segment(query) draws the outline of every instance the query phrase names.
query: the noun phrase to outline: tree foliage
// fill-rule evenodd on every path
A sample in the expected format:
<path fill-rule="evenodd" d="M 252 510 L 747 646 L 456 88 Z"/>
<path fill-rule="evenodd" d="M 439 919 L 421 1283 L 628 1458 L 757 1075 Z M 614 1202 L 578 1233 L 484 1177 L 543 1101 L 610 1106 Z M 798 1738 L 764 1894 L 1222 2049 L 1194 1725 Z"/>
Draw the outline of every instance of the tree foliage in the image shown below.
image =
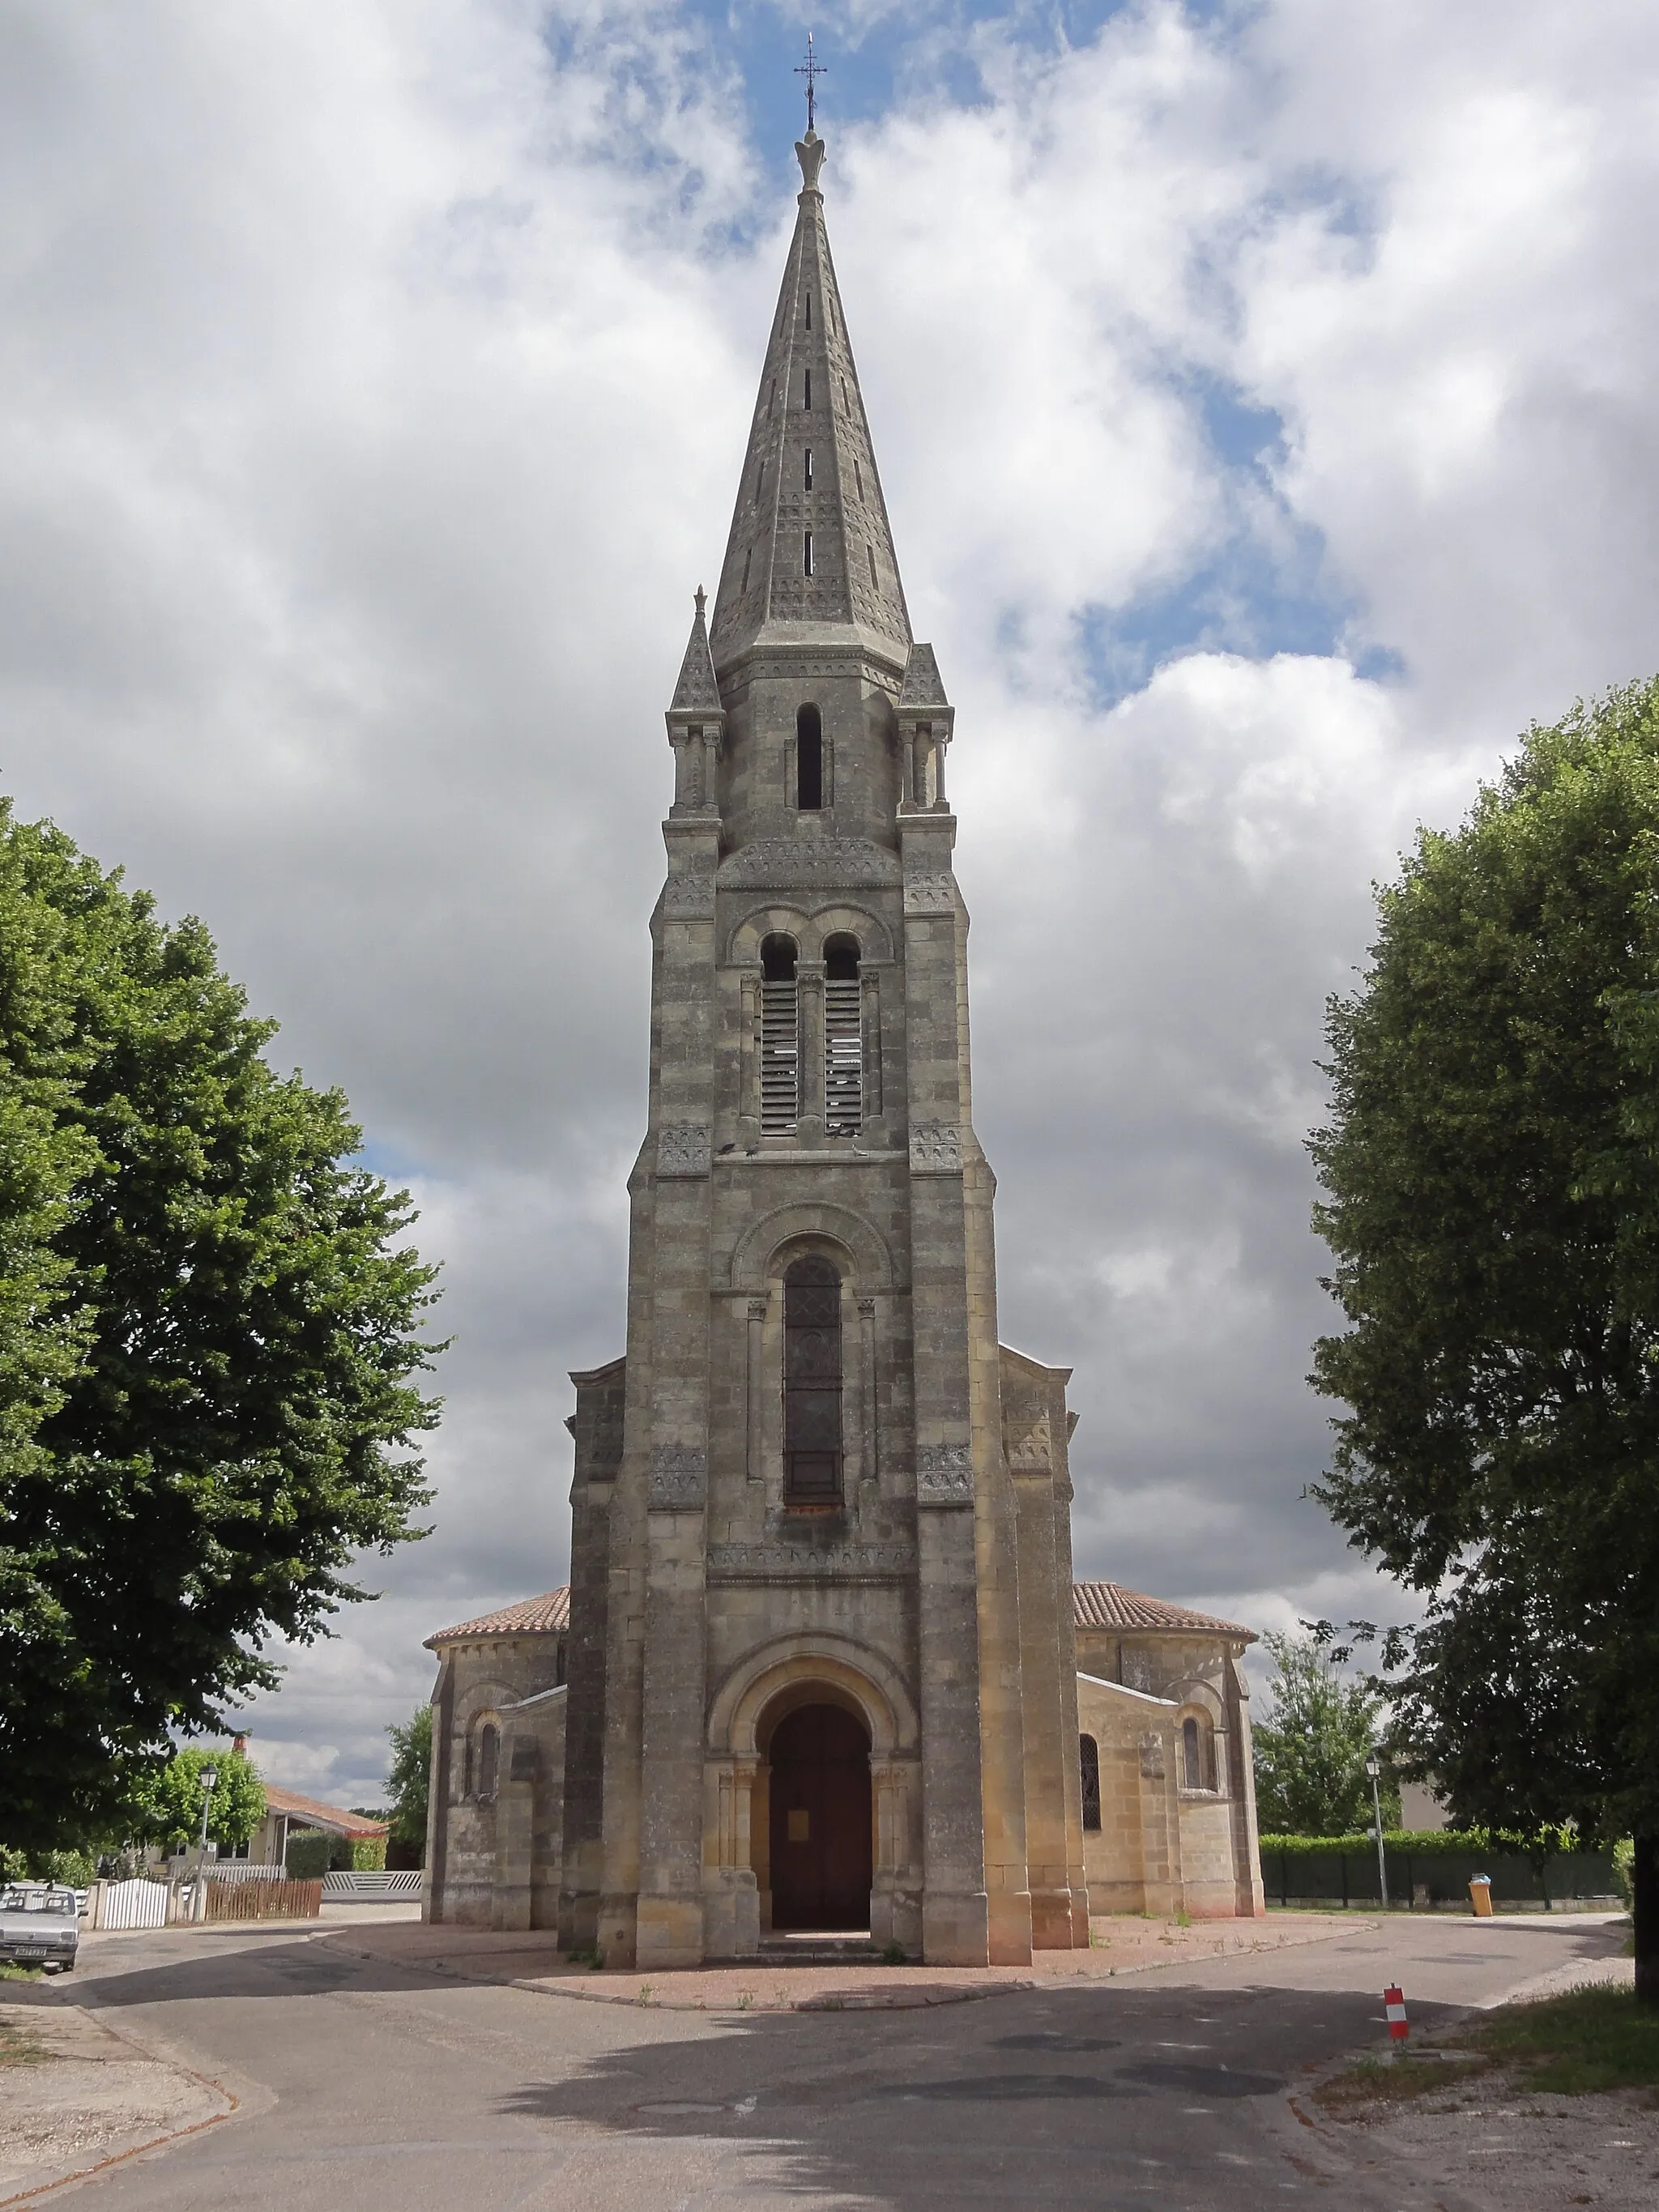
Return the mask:
<path fill-rule="evenodd" d="M 390 1814 L 392 1836 L 400 1842 L 424 1851 L 427 1838 L 433 1728 L 430 1705 L 417 1706 L 407 1723 L 392 1723 L 386 1731 L 392 1745 L 392 1758 L 386 1786 L 392 1802 Z"/>
<path fill-rule="evenodd" d="M 1380 1700 L 1361 1682 L 1345 1679 L 1331 1655 L 1328 1639 L 1311 1631 L 1297 1637 L 1268 1634 L 1262 1639 L 1276 1666 L 1270 1685 L 1273 1705 L 1270 1716 L 1252 1729 L 1258 1816 L 1263 1832 L 1321 1838 L 1343 1837 L 1373 1822 L 1371 1785 L 1364 1767 L 1381 1714 Z M 1398 1785 L 1389 1781 L 1382 1790 L 1384 1819 L 1399 1820 Z"/>
<path fill-rule="evenodd" d="M 405 1541 L 427 1495 L 411 1442 L 438 1414 L 411 1379 L 431 1362 L 418 1330 L 434 1275 L 401 1241 L 413 1218 L 407 1196 L 348 1163 L 360 1141 L 342 1097 L 276 1074 L 261 1056 L 275 1025 L 251 1018 L 199 922 L 169 927 L 50 825 L 19 825 L 0 804 L 0 1789 L 9 1842 L 36 1850 L 104 1832 L 123 1800 L 125 1761 L 163 1750 L 170 1734 L 216 1729 L 226 1704 L 276 1679 L 264 1648 L 274 1636 L 310 1641 L 337 1605 L 365 1595 L 346 1573 L 353 1552 Z"/>
<path fill-rule="evenodd" d="M 264 1783 L 246 1754 L 228 1747 L 216 1749 L 192 1747 L 178 1750 L 170 1759 L 143 1770 L 132 1792 L 131 1839 L 155 1844 L 168 1855 L 197 1845 L 201 1835 L 204 1795 L 201 1779 L 204 1768 L 212 1767 L 216 1780 L 208 1804 L 208 1838 L 222 1847 L 246 1844 L 265 1814 Z"/>
<path fill-rule="evenodd" d="M 1659 1837 L 1659 680 L 1625 689 L 1525 737 L 1517 758 L 1455 836 L 1423 831 L 1398 883 L 1382 892 L 1380 937 L 1360 989 L 1329 1008 L 1333 1115 L 1311 1143 L 1325 1195 L 1315 1218 L 1338 1261 L 1333 1287 L 1351 1326 L 1316 1347 L 1316 1386 L 1344 1403 L 1332 1468 L 1316 1492 L 1353 1540 L 1427 1599 L 1425 1626 L 1386 1654 L 1399 1668 L 1397 1729 L 1420 1770 L 1432 1768 L 1459 1820 L 1531 1832 L 1568 1820 L 1601 1838 Z"/>

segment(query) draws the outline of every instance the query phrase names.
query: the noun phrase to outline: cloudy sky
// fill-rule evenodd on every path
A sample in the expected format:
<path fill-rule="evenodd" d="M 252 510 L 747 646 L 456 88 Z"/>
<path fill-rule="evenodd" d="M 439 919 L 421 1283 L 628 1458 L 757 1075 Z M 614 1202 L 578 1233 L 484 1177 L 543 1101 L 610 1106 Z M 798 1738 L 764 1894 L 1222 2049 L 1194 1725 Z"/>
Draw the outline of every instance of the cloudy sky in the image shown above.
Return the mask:
<path fill-rule="evenodd" d="M 951 773 L 973 938 L 977 1126 L 997 1168 L 1003 1336 L 1075 1371 L 1078 1569 L 1273 1627 L 1310 1612 L 1401 1614 L 1300 1492 L 1322 1464 L 1326 1413 L 1303 1381 L 1326 1317 L 1302 1137 L 1319 1112 L 1322 1005 L 1364 959 L 1376 878 L 1423 820 L 1454 822 L 1528 719 L 1659 666 L 1659 419 L 1653 214 L 1659 146 L 1659 16 L 1648 0 L 1267 0 L 1196 6 L 840 1 L 817 13 L 830 227 L 917 634 L 933 639 L 958 715 Z M 370 1575 L 382 1590 L 251 1716 L 269 1777 L 352 1803 L 378 1801 L 385 1726 L 426 1695 L 433 1628 L 564 1578 L 571 1369 L 622 1349 L 626 1174 L 643 1125 L 649 915 L 671 778 L 662 723 L 697 583 L 714 581 L 790 222 L 801 21 L 771 6 L 568 0 L 0 0 L 0 787 L 216 933 L 227 966 L 283 1027 L 273 1056 L 350 1094 L 378 1165 L 411 1183 L 447 1287 L 434 1535 Z"/>

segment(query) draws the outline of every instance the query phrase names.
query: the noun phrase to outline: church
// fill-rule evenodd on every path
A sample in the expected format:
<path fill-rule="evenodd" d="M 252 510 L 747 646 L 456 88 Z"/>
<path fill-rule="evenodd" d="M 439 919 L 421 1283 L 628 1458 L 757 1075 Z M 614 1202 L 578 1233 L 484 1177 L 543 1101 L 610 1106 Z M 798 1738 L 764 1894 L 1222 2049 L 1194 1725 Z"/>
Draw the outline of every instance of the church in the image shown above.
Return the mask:
<path fill-rule="evenodd" d="M 804 181 L 712 614 L 702 591 L 666 720 L 674 775 L 663 889 L 653 915 L 649 1120 L 633 1174 L 625 1356 L 576 1375 L 569 1586 L 439 1632 L 426 1914 L 435 1921 L 556 1930 L 560 1946 L 641 1970 L 766 1957 L 805 1936 L 940 1965 L 1029 1962 L 1035 1948 L 1087 1948 L 1091 1912 L 1261 1913 L 1243 1627 L 1102 1583 L 1073 1583 L 1066 1370 L 998 1342 L 992 1173 L 973 1130 L 964 908 L 954 876 L 946 765 L 955 717 L 933 648 L 914 638 L 827 237 L 819 178 L 826 149 L 811 125 L 797 150 Z"/>

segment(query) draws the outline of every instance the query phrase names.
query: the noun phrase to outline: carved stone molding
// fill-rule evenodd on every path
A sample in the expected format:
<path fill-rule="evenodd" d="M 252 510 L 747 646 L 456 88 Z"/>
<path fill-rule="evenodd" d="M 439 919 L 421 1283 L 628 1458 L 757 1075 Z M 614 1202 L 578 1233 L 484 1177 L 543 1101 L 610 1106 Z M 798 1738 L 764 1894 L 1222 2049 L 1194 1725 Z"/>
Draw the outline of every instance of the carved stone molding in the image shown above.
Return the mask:
<path fill-rule="evenodd" d="M 698 870 L 668 876 L 665 886 L 661 908 L 665 920 L 694 920 L 711 918 L 714 914 L 715 879 L 713 867 L 705 871 Z"/>
<path fill-rule="evenodd" d="M 914 877 L 904 884 L 903 908 L 907 915 L 954 912 L 957 905 L 957 888 L 953 876 L 949 872 Z"/>
<path fill-rule="evenodd" d="M 668 1444 L 653 1449 L 650 1472 L 649 1505 L 652 1510 L 696 1510 L 704 1504 L 707 1487 L 707 1459 L 703 1447 L 686 1444 Z"/>
<path fill-rule="evenodd" d="M 859 838 L 817 838 L 793 840 L 760 840 L 739 849 L 722 864 L 718 875 L 720 888 L 873 888 L 897 886 L 902 878 L 897 856 L 870 840 Z"/>
<path fill-rule="evenodd" d="M 710 1135 L 707 1125 L 672 1124 L 664 1126 L 659 1132 L 657 1173 L 659 1177 L 676 1178 L 707 1177 L 710 1171 Z"/>
<path fill-rule="evenodd" d="M 708 1548 L 707 1561 L 710 1574 L 733 1577 L 797 1576 L 811 1579 L 903 1576 L 915 1571 L 918 1559 L 914 1547 L 906 1543 L 824 1547 L 782 1542 L 713 1545 Z"/>
<path fill-rule="evenodd" d="M 752 1322 L 765 1322 L 768 1311 L 768 1301 L 765 1297 L 750 1298 L 747 1303 L 747 1318 Z"/>
<path fill-rule="evenodd" d="M 923 1445 L 917 1449 L 916 1495 L 918 1506 L 951 1506 L 971 1505 L 975 1493 L 971 1449 L 968 1444 Z"/>
<path fill-rule="evenodd" d="M 1141 1774 L 1146 1778 L 1161 1780 L 1164 1778 L 1165 1770 L 1163 1739 L 1156 1734 L 1148 1733 L 1141 1735 L 1139 1741 L 1139 1766 Z"/>
<path fill-rule="evenodd" d="M 1016 1473 L 1051 1473 L 1054 1465 L 1051 1431 L 1047 1408 L 1037 1410 L 1016 1407 L 1005 1407 L 1004 1422 L 1005 1449 L 1010 1469 Z"/>
<path fill-rule="evenodd" d="M 909 1164 L 912 1175 L 959 1173 L 963 1168 L 960 1126 L 935 1121 L 913 1123 L 909 1132 Z"/>

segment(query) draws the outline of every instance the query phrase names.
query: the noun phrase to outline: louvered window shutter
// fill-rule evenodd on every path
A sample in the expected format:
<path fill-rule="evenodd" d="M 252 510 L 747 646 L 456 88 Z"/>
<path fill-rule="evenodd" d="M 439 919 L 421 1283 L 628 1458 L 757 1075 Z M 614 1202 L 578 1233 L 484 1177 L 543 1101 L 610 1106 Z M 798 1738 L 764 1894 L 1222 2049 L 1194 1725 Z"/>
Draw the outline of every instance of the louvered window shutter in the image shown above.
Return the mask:
<path fill-rule="evenodd" d="M 855 1135 L 861 1130 L 863 1115 L 862 985 L 856 976 L 848 980 L 830 980 L 825 983 L 825 1133 L 833 1135 Z"/>
<path fill-rule="evenodd" d="M 761 1121 L 763 1134 L 793 1134 L 799 1109 L 799 1057 L 798 990 L 794 981 L 764 981 L 762 985 Z"/>

